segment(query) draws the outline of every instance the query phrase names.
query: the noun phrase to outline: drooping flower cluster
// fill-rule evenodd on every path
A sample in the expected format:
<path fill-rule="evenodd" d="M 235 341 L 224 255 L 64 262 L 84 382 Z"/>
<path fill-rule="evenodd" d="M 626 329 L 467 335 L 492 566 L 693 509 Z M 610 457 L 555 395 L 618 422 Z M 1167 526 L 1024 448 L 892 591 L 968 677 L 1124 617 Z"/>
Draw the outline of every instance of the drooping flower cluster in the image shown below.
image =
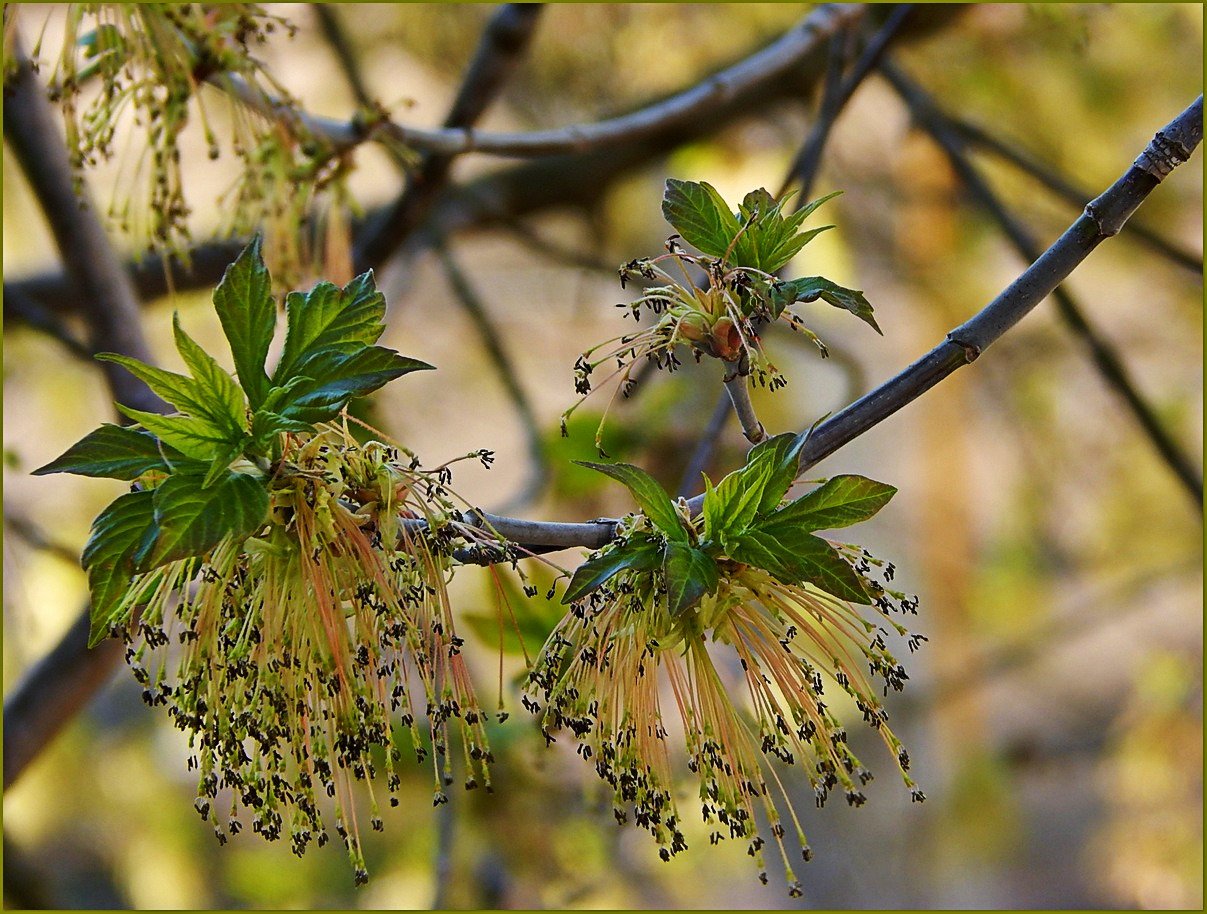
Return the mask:
<path fill-rule="evenodd" d="M 665 575 L 658 569 L 622 571 L 572 606 L 549 640 L 530 675 L 530 708 L 538 711 L 548 741 L 568 730 L 578 743 L 578 750 L 614 792 L 614 813 L 619 823 L 631 816 L 656 839 L 664 861 L 687 847 L 675 791 L 672 728 L 682 727 L 689 769 L 699 780 L 700 810 L 714 844 L 726 838 L 745 841 L 765 883 L 764 840 L 756 825 L 756 806 L 761 806 L 784 863 L 793 895 L 801 893 L 782 838 L 789 828 L 794 830 L 804 860 L 812 857 L 803 829 L 771 761 L 804 767 L 820 807 L 836 789 L 854 806 L 865 802 L 860 787 L 873 777 L 852 751 L 826 692 L 834 687 L 853 698 L 864 719 L 883 738 L 915 800 L 925 798 L 908 773 L 909 756 L 892 731 L 871 679 L 879 677 L 887 688 L 901 689 L 908 676 L 885 642 L 889 630 L 908 637 L 911 652 L 925 637 L 911 634 L 892 615 L 916 611 L 916 602 L 869 579 L 877 597 L 864 617 L 852 605 L 808 584 L 786 584 L 760 568 L 724 560 L 718 589 L 678 616 L 668 609 Z M 749 701 L 745 711 L 737 709 L 726 685 L 728 669 L 737 662 Z M 838 547 L 861 573 L 880 563 L 855 547 Z M 674 709 L 663 711 L 668 688 Z M 883 565 L 887 583 L 893 566 Z"/>
<path fill-rule="evenodd" d="M 176 726 L 190 734 L 191 764 L 199 773 L 197 811 L 214 825 L 220 839 L 241 829 L 240 805 L 250 812 L 253 830 L 272 841 L 287 833 L 296 854 L 328 840 L 322 795 L 334 799 L 334 829 L 348 847 L 358 882 L 366 880 L 352 782 L 368 782 L 373 829 L 383 827 L 372 781 L 379 772 L 373 749 L 384 748 L 385 778 L 392 806 L 400 779 L 395 767 L 407 749 L 434 767 L 434 803 L 446 802 L 444 788 L 453 782 L 450 723 L 458 722 L 467 788 L 490 785 L 484 719 L 469 681 L 446 590 L 453 546 L 466 536 L 448 490 L 449 468 L 424 471 L 395 448 L 376 441 L 361 446 L 344 427 L 323 423 L 315 434 L 288 435 L 269 486 L 270 520 L 253 538 L 226 538 L 207 556 L 174 562 L 133 582 L 125 606 L 138 614 L 126 655 L 150 704 L 166 704 Z M 229 815 L 219 811 L 229 795 Z"/>
<path fill-rule="evenodd" d="M 803 221 L 836 193 L 820 198 L 787 215 L 788 195 L 776 201 L 764 188 L 748 193 L 735 214 L 710 184 L 668 179 L 662 213 L 678 233 L 667 240 L 667 253 L 655 258 L 630 260 L 618 270 L 622 287 L 636 277 L 649 284 L 633 302 L 617 304 L 640 324 L 645 310 L 651 321 L 634 332 L 617 336 L 585 351 L 574 364 L 575 389 L 583 398 L 563 414 L 563 431 L 569 417 L 596 386 L 618 380 L 604 417 L 618 393 L 627 397 L 633 384 L 634 366 L 646 360 L 657 368 L 674 371 L 682 364 L 676 351 L 685 346 L 699 362 L 705 355 L 725 362 L 727 376 L 749 376 L 754 384 L 774 390 L 788 383 L 769 358 L 759 337 L 762 329 L 780 320 L 815 343 L 824 357 L 829 351 L 791 307 L 820 299 L 855 314 L 879 332 L 870 304 L 859 290 L 846 289 L 818 275 L 784 282 L 776 275 L 815 237 L 833 225 L 804 230 Z M 592 380 L 595 369 L 615 361 L 615 368 L 601 381 Z M 702 253 L 690 254 L 679 243 L 681 238 Z"/>

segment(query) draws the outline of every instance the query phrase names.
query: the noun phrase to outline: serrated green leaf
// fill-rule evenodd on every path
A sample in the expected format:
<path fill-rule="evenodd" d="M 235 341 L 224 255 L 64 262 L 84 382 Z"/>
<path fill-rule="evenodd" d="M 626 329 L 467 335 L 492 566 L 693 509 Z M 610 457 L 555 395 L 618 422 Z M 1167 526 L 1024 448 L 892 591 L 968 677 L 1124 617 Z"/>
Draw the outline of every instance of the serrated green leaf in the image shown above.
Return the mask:
<path fill-rule="evenodd" d="M 208 488 L 224 475 L 234 461 L 242 455 L 248 440 L 244 440 L 232 445 L 225 451 L 219 451 L 212 460 L 202 481 L 202 488 Z"/>
<path fill-rule="evenodd" d="M 247 409 L 244 393 L 229 373 L 185 332 L 179 323 L 179 314 L 173 314 L 173 328 L 176 347 L 189 370 L 195 383 L 194 390 L 202 410 L 193 413 L 233 435 L 247 430 Z"/>
<path fill-rule="evenodd" d="M 719 581 L 719 571 L 714 559 L 701 550 L 680 542 L 669 542 L 665 552 L 663 565 L 667 589 L 668 609 L 673 618 L 694 605 L 705 595 L 715 592 Z"/>
<path fill-rule="evenodd" d="M 287 331 L 282 355 L 273 376 L 273 384 L 281 385 L 295 376 L 305 374 L 299 367 L 301 362 L 317 350 L 349 344 L 372 345 L 382 334 L 385 309 L 384 296 L 376 289 L 373 274 L 369 271 L 353 279 L 342 289 L 329 282 L 320 282 L 308 293 L 292 292 L 286 298 Z"/>
<path fill-rule="evenodd" d="M 160 442 L 152 435 L 126 427 L 110 424 L 104 424 L 72 446 L 57 459 L 33 471 L 33 475 L 67 472 L 85 476 L 132 480 L 151 470 L 170 471 L 172 459 L 182 457 L 180 453 Z"/>
<path fill-rule="evenodd" d="M 773 289 L 773 303 L 781 307 L 796 302 L 811 302 L 819 298 L 834 306 L 847 310 L 882 334 L 873 314 L 873 308 L 867 300 L 862 291 L 843 288 L 822 276 L 800 278 L 779 283 Z"/>
<path fill-rule="evenodd" d="M 658 567 L 662 560 L 662 549 L 647 538 L 633 537 L 627 544 L 612 549 L 581 564 L 576 570 L 562 598 L 562 604 L 568 604 L 587 596 L 615 575 L 623 571 L 649 571 Z"/>
<path fill-rule="evenodd" d="M 304 433 L 315 430 L 313 424 L 288 418 L 262 408 L 253 415 L 251 426 L 251 436 L 255 446 L 265 446 L 278 434 L 285 432 Z"/>
<path fill-rule="evenodd" d="M 137 571 L 135 557 L 155 534 L 153 493 L 148 490 L 121 495 L 93 520 L 90 538 L 84 547 L 81 562 L 88 575 L 91 602 L 89 647 L 93 647 L 105 637 L 114 618 L 113 614 Z"/>
<path fill-rule="evenodd" d="M 684 181 L 671 178 L 666 180 L 662 211 L 668 223 L 690 244 L 706 255 L 717 257 L 723 257 L 740 229 L 738 221 L 716 189 L 707 183 Z"/>
<path fill-rule="evenodd" d="M 201 474 L 174 474 L 154 490 L 154 514 L 158 535 L 143 561 L 146 567 L 157 567 L 167 562 L 205 553 L 226 536 L 245 537 L 255 532 L 264 522 L 268 514 L 269 496 L 263 481 L 245 474 L 229 472 L 211 485 L 204 488 Z"/>
<path fill-rule="evenodd" d="M 635 466 L 621 463 L 605 464 L 583 461 L 574 461 L 578 464 L 608 475 L 626 486 L 648 519 L 668 538 L 678 541 L 687 541 L 687 532 L 670 498 L 659 483 L 645 471 Z"/>
<path fill-rule="evenodd" d="M 747 455 L 747 468 L 766 464 L 767 470 L 756 512 L 760 516 L 768 514 L 777 508 L 799 473 L 800 454 L 808 435 L 808 431 L 797 434 L 785 433 L 765 440 L 754 446 Z"/>
<path fill-rule="evenodd" d="M 706 539 L 723 543 L 743 530 L 755 519 L 770 468 L 766 461 L 761 461 L 757 464 L 749 464 L 729 474 L 713 489 L 705 494 L 704 507 L 704 535 Z"/>
<path fill-rule="evenodd" d="M 303 380 L 295 385 L 277 407 L 277 412 L 285 418 L 310 423 L 324 421 L 333 417 L 352 399 L 366 394 L 405 374 L 419 370 L 430 370 L 433 366 L 382 347 L 358 347 L 355 343 L 321 348 L 312 352 L 296 367 Z"/>
<path fill-rule="evenodd" d="M 782 528 L 793 527 L 810 531 L 840 528 L 866 520 L 875 515 L 892 497 L 897 491 L 895 487 L 856 475 L 840 475 L 830 479 L 824 484 L 770 515 L 761 527 L 774 535 Z"/>
<path fill-rule="evenodd" d="M 186 456 L 197 460 L 210 461 L 219 453 L 228 449 L 241 439 L 214 426 L 206 420 L 191 416 L 166 416 L 134 409 L 118 403 L 118 409 L 157 437 L 166 444 Z"/>
<path fill-rule="evenodd" d="M 213 302 L 230 347 L 239 381 L 253 410 L 262 404 L 269 387 L 269 379 L 264 366 L 275 330 L 276 308 L 271 295 L 271 277 L 264 263 L 261 252 L 261 239 L 257 235 L 226 270 L 213 295 Z"/>
<path fill-rule="evenodd" d="M 155 367 L 134 358 L 114 353 L 103 352 L 94 356 L 99 360 L 119 364 L 137 378 L 142 381 L 158 396 L 181 412 L 204 418 L 206 408 L 198 392 L 196 382 L 190 377 Z"/>
<path fill-rule="evenodd" d="M 872 602 L 862 579 L 827 541 L 797 528 L 786 528 L 777 535 L 762 527 L 745 532 L 737 538 L 730 553 L 730 558 L 762 568 L 786 584 L 809 583 L 832 595 L 851 602 L 866 604 Z"/>

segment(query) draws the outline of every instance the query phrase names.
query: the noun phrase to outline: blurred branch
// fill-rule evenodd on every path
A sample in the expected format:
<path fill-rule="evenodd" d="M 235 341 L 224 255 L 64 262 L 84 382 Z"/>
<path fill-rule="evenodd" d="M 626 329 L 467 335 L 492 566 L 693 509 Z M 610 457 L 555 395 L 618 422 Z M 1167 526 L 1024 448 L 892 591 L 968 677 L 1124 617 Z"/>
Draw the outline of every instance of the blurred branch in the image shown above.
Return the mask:
<path fill-rule="evenodd" d="M 358 104 L 365 109 L 372 109 L 375 105 L 375 101 L 370 92 L 362 70 L 346 31 L 340 21 L 334 4 L 314 3 L 311 7 L 323 36 L 338 61 L 341 70 Z"/>
<path fill-rule="evenodd" d="M 676 495 L 686 498 L 698 488 L 701 474 L 705 472 L 727 423 L 728 418 L 731 413 L 731 406 L 727 391 L 723 391 L 718 400 L 708 424 L 704 430 L 683 473 Z"/>
<path fill-rule="evenodd" d="M 73 335 L 63 323 L 59 315 L 49 311 L 39 302 L 31 298 L 18 288 L 6 287 L 4 291 L 4 307 L 6 320 L 16 319 L 20 322 L 51 337 L 59 342 L 75 357 L 91 362 L 93 352 Z"/>
<path fill-rule="evenodd" d="M 3 121 L 5 137 L 45 215 L 70 282 L 77 288 L 77 311 L 85 318 L 91 350 L 120 352 L 149 362 L 152 358 L 141 332 L 138 300 L 91 201 L 78 196 L 66 146 L 56 122 L 56 115 L 23 52 L 16 50 L 17 72 L 6 85 Z M 165 405 L 141 381 L 113 362 L 99 365 L 118 402 L 144 410 L 161 410 Z"/>
<path fill-rule="evenodd" d="M 548 463 L 538 421 L 529 399 L 518 380 L 518 373 L 502 345 L 501 336 L 479 296 L 447 247 L 442 246 L 438 250 L 448 281 L 458 302 L 471 320 L 494 368 L 523 426 L 529 455 L 528 479 L 520 491 L 498 510 L 507 512 L 530 503 L 538 497 L 548 480 Z"/>
<path fill-rule="evenodd" d="M 799 99 L 822 77 L 824 57 L 819 46 L 796 66 L 773 80 L 761 83 L 708 110 L 695 119 L 670 124 L 637 142 L 609 149 L 551 157 L 507 167 L 447 191 L 435 202 L 422 228 L 414 233 L 406 246 L 413 251 L 470 230 L 487 228 L 548 210 L 583 208 L 594 205 L 616 180 L 683 145 L 711 135 L 733 123 L 761 112 L 777 101 Z M 201 243 L 190 250 L 191 269 L 184 270 L 178 258 L 164 260 L 154 255 L 126 266 L 143 301 L 157 300 L 169 292 L 168 276 L 172 277 L 171 289 L 178 293 L 215 285 L 248 239 L 222 240 Z M 80 308 L 82 294 L 59 272 L 6 281 L 4 290 L 17 289 L 57 314 Z M 923 7 L 901 31 L 901 39 L 920 40 L 950 25 L 964 13 L 964 5 L 947 4 Z M 372 210 L 358 226 L 358 235 L 376 224 L 388 209 Z M 878 16 L 878 8 L 868 9 L 869 18 Z"/>
<path fill-rule="evenodd" d="M 885 22 L 871 38 L 848 76 L 842 80 L 844 57 L 840 47 L 836 46 L 831 50 L 830 61 L 831 65 L 823 98 L 814 125 L 790 167 L 788 175 L 777 196 L 782 196 L 795 180 L 802 186 L 795 205 L 798 209 L 808 201 L 819 167 L 824 146 L 839 115 L 856 90 L 875 67 L 902 26 L 913 10 L 913 4 L 900 4 L 895 7 Z M 842 40 L 836 35 L 835 41 Z"/>
<path fill-rule="evenodd" d="M 1077 206 L 1082 206 L 1091 196 L 1083 189 L 1075 186 L 1051 167 L 1039 161 L 1020 149 L 951 112 L 944 112 L 944 116 L 950 128 L 970 143 L 996 155 L 1033 178 L 1057 196 Z M 1201 278 L 1204 265 L 1202 256 L 1189 252 L 1139 221 L 1129 221 L 1124 234 L 1144 244 L 1157 253 Z"/>
<path fill-rule="evenodd" d="M 265 96 L 240 79 L 229 74 L 215 74 L 209 80 L 266 117 L 286 116 L 299 122 L 310 133 L 328 142 L 338 150 L 350 148 L 370 139 L 387 139 L 414 150 L 446 157 L 472 152 L 511 157 L 552 156 L 617 146 L 648 137 L 672 125 L 696 118 L 712 107 L 782 75 L 795 66 L 821 42 L 864 11 L 860 4 L 821 4 L 777 41 L 746 59 L 661 102 L 621 117 L 551 130 L 516 133 L 475 132 L 467 127 L 447 127 L 433 130 L 403 126 L 387 119 L 366 128 L 357 123 L 313 116 Z"/>
<path fill-rule="evenodd" d="M 79 568 L 79 555 L 75 550 L 53 539 L 39 526 L 27 517 L 15 513 L 6 508 L 3 513 L 3 523 L 5 528 L 35 550 L 46 552 L 68 563 L 74 567 Z"/>
<path fill-rule="evenodd" d="M 89 331 L 88 346 L 94 351 L 110 351 L 153 361 L 141 330 L 139 302 L 93 206 L 74 181 L 65 141 L 55 122 L 55 114 L 27 59 L 18 44 L 12 52 L 17 61 L 16 73 L 5 87 L 4 134 L 48 221 L 68 277 L 79 293 L 78 309 Z M 119 642 L 110 640 L 88 651 L 89 613 L 86 608 L 53 650 L 24 674 L 7 696 L 4 706 L 4 787 L 10 786 L 38 753 L 106 681 L 122 650 Z M 115 400 L 143 410 L 162 411 L 166 405 L 132 375 L 115 364 L 106 363 L 104 375 Z"/>
<path fill-rule="evenodd" d="M 512 4 L 502 5 L 490 19 L 484 29 L 475 53 L 444 123 L 446 128 L 468 130 L 499 95 L 529 47 L 543 7 L 538 4 Z M 385 264 L 424 220 L 446 185 L 454 155 L 432 152 L 424 155 L 417 168 L 408 178 L 406 188 L 396 202 L 368 225 L 357 241 L 355 259 L 358 271 Z"/>
<path fill-rule="evenodd" d="M 1102 378 L 1124 402 L 1159 455 L 1186 490 L 1198 510 L 1202 512 L 1203 492 L 1202 475 L 1160 422 L 1153 407 L 1145 400 L 1130 377 L 1126 367 L 1113 345 L 1094 327 L 1079 304 L 1063 286 L 1057 286 L 1052 293 L 1061 320 L 1087 348 Z M 930 97 L 893 65 L 885 61 L 882 65 L 883 72 L 910 110 L 912 116 L 942 149 L 962 182 L 997 223 L 1018 253 L 1027 261 L 1036 261 L 1039 255 L 1038 245 L 1027 229 L 1007 210 L 969 158 L 963 141 Z"/>

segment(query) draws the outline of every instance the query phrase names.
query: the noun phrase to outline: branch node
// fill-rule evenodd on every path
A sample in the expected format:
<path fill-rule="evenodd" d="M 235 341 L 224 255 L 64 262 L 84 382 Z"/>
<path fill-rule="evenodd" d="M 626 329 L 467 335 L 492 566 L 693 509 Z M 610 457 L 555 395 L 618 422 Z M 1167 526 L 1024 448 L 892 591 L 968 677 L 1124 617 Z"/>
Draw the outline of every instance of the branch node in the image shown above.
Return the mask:
<path fill-rule="evenodd" d="M 963 351 L 966 363 L 972 363 L 980 356 L 983 351 L 981 347 L 973 343 L 967 342 L 958 338 L 954 331 L 947 334 L 947 339 L 952 343 L 960 347 Z"/>
<path fill-rule="evenodd" d="M 1177 167 L 1189 160 L 1194 148 L 1189 148 L 1177 139 L 1168 135 L 1165 131 L 1158 131 L 1151 142 L 1134 162 L 1134 167 L 1141 169 L 1160 182 Z"/>

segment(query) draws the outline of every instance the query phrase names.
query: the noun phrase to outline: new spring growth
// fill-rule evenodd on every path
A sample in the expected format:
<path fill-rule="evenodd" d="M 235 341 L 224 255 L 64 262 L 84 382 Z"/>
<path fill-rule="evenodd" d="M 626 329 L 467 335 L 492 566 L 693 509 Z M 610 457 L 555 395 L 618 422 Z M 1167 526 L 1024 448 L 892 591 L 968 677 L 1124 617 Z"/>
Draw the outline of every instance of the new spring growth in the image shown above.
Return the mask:
<path fill-rule="evenodd" d="M 688 769 L 698 780 L 699 810 L 714 843 L 727 838 L 744 841 L 765 883 L 764 840 L 756 824 L 756 809 L 761 809 L 787 872 L 791 895 L 802 893 L 783 837 L 791 831 L 804 861 L 811 856 L 804 829 L 772 761 L 803 767 L 820 805 L 837 790 L 855 807 L 866 801 L 861 789 L 873 776 L 848 746 L 846 732 L 828 697 L 827 688 L 843 692 L 882 739 L 916 801 L 924 797 L 908 772 L 909 756 L 888 725 L 888 715 L 872 682 L 879 677 L 885 691 L 902 688 L 908 674 L 888 647 L 889 633 L 908 638 L 911 651 L 924 637 L 911 634 L 895 617 L 916 611 L 916 601 L 886 587 L 895 570 L 856 546 L 832 543 L 812 531 L 850 525 L 876 514 L 896 490 L 859 476 L 838 476 L 794 501 L 784 502 L 805 436 L 781 435 L 753 448 L 746 466 L 707 489 L 702 514 L 693 519 L 641 470 L 620 464 L 591 465 L 626 484 L 644 513 L 626 519 L 617 538 L 578 569 L 566 593 L 570 609 L 545 646 L 529 677 L 530 709 L 538 712 L 547 741 L 567 730 L 613 794 L 617 822 L 632 820 L 654 836 L 664 861 L 686 848 L 672 762 L 671 730 L 683 731 Z M 739 711 L 724 672 L 735 661 L 740 666 L 749 702 Z M 679 725 L 667 728 L 666 714 L 677 716 Z M 674 708 L 663 711 L 668 686 Z"/>
<path fill-rule="evenodd" d="M 827 349 L 792 307 L 820 299 L 855 314 L 879 332 L 870 304 L 860 291 L 843 288 L 819 275 L 783 282 L 777 274 L 817 235 L 833 226 L 802 229 L 806 218 L 837 193 L 815 200 L 788 216 L 784 211 L 791 194 L 776 201 L 764 188 L 750 192 L 734 214 L 712 185 L 668 179 L 663 202 L 663 214 L 677 233 L 667 240 L 667 253 L 654 258 L 628 261 L 619 271 L 622 288 L 635 277 L 649 284 L 635 301 L 618 304 L 640 324 L 645 311 L 652 321 L 635 332 L 612 338 L 584 352 L 574 364 L 575 390 L 583 397 L 563 414 L 563 424 L 597 385 L 618 381 L 595 439 L 598 448 L 605 419 L 617 394 L 629 396 L 634 366 L 644 359 L 670 372 L 682 365 L 677 351 L 685 347 L 697 361 L 706 356 L 728 363 L 736 374 L 750 377 L 753 383 L 774 390 L 788 383 L 766 355 L 759 330 L 779 319 L 814 342 L 825 357 Z M 592 381 L 598 367 L 616 365 L 602 381 Z M 691 243 L 701 254 L 690 254 L 679 241 Z"/>
<path fill-rule="evenodd" d="M 237 382 L 176 323 L 176 344 L 189 373 L 179 374 L 111 355 L 179 411 L 169 416 L 125 410 L 141 427 L 102 426 L 37 473 L 67 472 L 126 480 L 133 485 L 97 517 L 83 555 L 92 597 L 92 642 L 114 635 L 127 641 L 126 657 L 150 705 L 166 705 L 175 725 L 187 733 L 199 780 L 195 807 L 222 841 L 240 830 L 246 812 L 254 830 L 271 842 L 287 835 L 297 855 L 334 831 L 347 847 L 358 884 L 367 880 L 354 782 L 366 781 L 371 828 L 384 827 L 374 781 L 384 774 L 391 805 L 397 805 L 398 767 L 405 749 L 432 767 L 434 804 L 445 802 L 458 744 L 467 788 L 489 785 L 490 752 L 446 590 L 456 548 L 501 548 L 500 538 L 462 521 L 465 504 L 451 489 L 451 461 L 428 470 L 406 449 L 383 439 L 360 442 L 349 432 L 347 402 L 427 365 L 375 344 L 383 330 L 384 299 L 367 273 L 341 288 L 326 282 L 285 298 L 286 334 L 280 359 L 270 375 L 264 367 L 278 315 L 257 240 L 227 270 L 213 297 L 238 373 Z M 465 455 L 489 465 L 488 450 Z"/>

